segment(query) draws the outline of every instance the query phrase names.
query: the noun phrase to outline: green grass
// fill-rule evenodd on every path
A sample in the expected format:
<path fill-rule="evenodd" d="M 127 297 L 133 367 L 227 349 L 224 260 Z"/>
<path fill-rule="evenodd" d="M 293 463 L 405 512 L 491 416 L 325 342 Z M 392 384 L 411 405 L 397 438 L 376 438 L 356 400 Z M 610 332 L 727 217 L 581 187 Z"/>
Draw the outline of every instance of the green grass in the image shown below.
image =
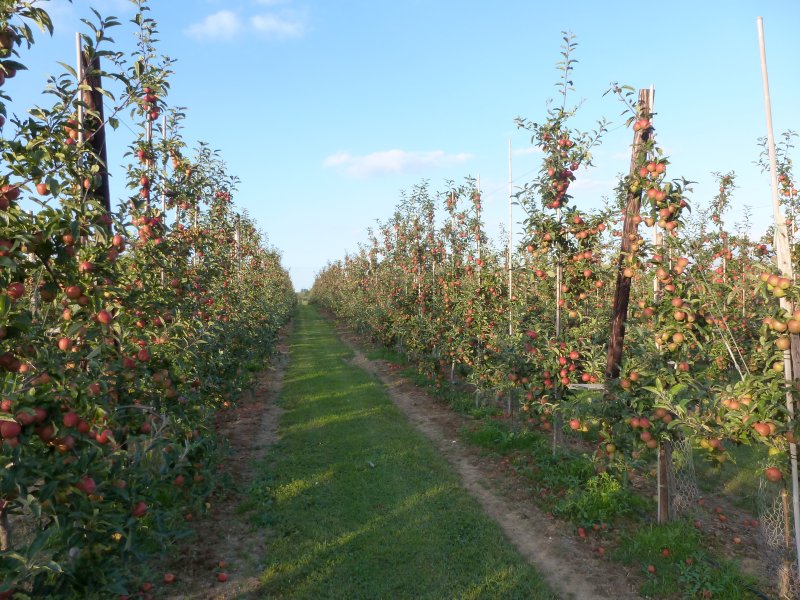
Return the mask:
<path fill-rule="evenodd" d="M 736 563 L 715 558 L 707 549 L 707 543 L 690 521 L 682 520 L 661 526 L 642 524 L 642 518 L 654 513 L 655 506 L 652 500 L 641 497 L 632 489 L 623 487 L 617 480 L 607 474 L 596 474 L 589 456 L 561 449 L 553 456 L 550 439 L 532 431 L 510 432 L 508 422 L 487 418 L 470 427 L 461 428 L 461 435 L 471 443 L 508 458 L 519 474 L 529 479 L 540 493 L 538 500 L 540 507 L 576 525 L 587 527 L 601 523 L 611 525 L 615 531 L 611 555 L 613 559 L 628 565 L 641 577 L 640 593 L 645 597 L 662 598 L 702 598 L 704 593 L 710 593 L 711 597 L 735 600 L 756 598 L 757 581 L 743 573 Z M 701 471 L 718 485 L 720 481 L 733 483 L 740 480 L 730 476 L 738 472 L 727 463 L 720 467 L 702 466 Z M 736 458 L 742 462 L 754 461 L 752 448 L 737 448 Z M 654 574 L 648 571 L 649 564 L 656 568 Z"/>
<path fill-rule="evenodd" d="M 707 451 L 696 447 L 694 453 L 697 478 L 701 491 L 705 493 L 721 492 L 738 508 L 757 514 L 758 510 L 757 500 L 759 476 L 767 458 L 767 447 L 759 445 L 749 445 L 735 446 L 731 445 L 727 448 L 731 459 L 722 464 L 706 459 Z"/>
<path fill-rule="evenodd" d="M 702 597 L 704 592 L 710 592 L 712 598 L 724 598 L 728 600 L 753 599 L 758 597 L 749 590 L 757 588 L 757 582 L 743 574 L 734 563 L 728 561 L 716 562 L 704 549 L 703 540 L 692 524 L 684 519 L 669 524 L 644 526 L 633 532 L 625 535 L 613 554 L 614 558 L 639 570 L 646 579 L 639 591 L 643 596 L 654 597 L 680 594 L 684 598 Z M 647 571 L 650 564 L 656 569 L 653 573 Z"/>
<path fill-rule="evenodd" d="M 638 496 L 633 490 L 624 487 L 614 478 L 606 474 L 597 474 L 590 456 L 561 448 L 554 454 L 551 440 L 532 430 L 510 431 L 508 421 L 485 419 L 472 428 L 462 428 L 461 435 L 471 443 L 503 456 L 509 457 L 517 472 L 531 481 L 538 492 L 540 506 L 558 516 L 579 525 L 586 526 L 598 523 L 612 523 L 618 518 L 637 513 L 644 513 L 652 509 L 652 502 Z"/>
<path fill-rule="evenodd" d="M 268 553 L 255 597 L 306 598 L 555 598 L 541 578 L 508 543 L 497 525 L 483 514 L 478 504 L 460 486 L 457 476 L 429 442 L 411 427 L 389 399 L 379 382 L 348 362 L 350 354 L 313 307 L 300 306 L 290 350 L 291 356 L 281 400 L 285 412 L 280 425 L 281 438 L 252 488 L 247 507 L 256 525 L 269 525 Z"/>

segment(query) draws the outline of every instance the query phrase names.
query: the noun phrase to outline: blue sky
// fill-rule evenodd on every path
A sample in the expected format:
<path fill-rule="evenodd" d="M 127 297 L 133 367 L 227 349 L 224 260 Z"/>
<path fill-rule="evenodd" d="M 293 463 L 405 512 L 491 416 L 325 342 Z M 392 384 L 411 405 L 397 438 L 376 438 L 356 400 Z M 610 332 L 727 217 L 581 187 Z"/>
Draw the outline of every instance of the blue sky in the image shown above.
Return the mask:
<path fill-rule="evenodd" d="M 366 228 L 390 216 L 402 192 L 427 179 L 432 190 L 445 190 L 445 181 L 481 176 L 489 232 L 496 233 L 507 218 L 507 143 L 513 140 L 515 186 L 530 180 L 539 169 L 527 133 L 516 129 L 514 117 L 544 120 L 547 99 L 554 96 L 562 29 L 577 35 L 574 99 L 585 101 L 574 125 L 590 129 L 601 116 L 614 122 L 591 170 L 581 173 L 573 189 L 579 206 L 591 208 L 612 194 L 617 174 L 627 169 L 631 133 L 623 127 L 622 105 L 604 93 L 612 80 L 638 87 L 656 86 L 657 136 L 672 160 L 668 175 L 697 181 L 691 201 L 705 205 L 716 191 L 711 172 L 735 170 L 739 184 L 727 222 L 739 220 L 744 204 L 752 208 L 755 233 L 761 233 L 771 218 L 769 180 L 755 164 L 765 126 L 755 17 L 764 16 L 776 133 L 800 127 L 800 79 L 798 75 L 800 4 L 794 0 L 679 1 L 641 6 L 627 2 L 577 0 L 567 3 L 528 1 L 376 0 L 152 0 L 152 15 L 159 23 L 162 52 L 177 60 L 169 102 L 188 107 L 185 137 L 207 141 L 221 151 L 231 171 L 242 179 L 236 203 L 248 211 L 283 254 L 297 289 L 310 286 L 317 271 L 366 239 Z M 49 4 L 58 30 L 25 59 L 31 70 L 6 83 L 19 109 L 37 102 L 47 74 L 60 72 L 56 61 L 71 62 L 78 17 L 88 15 L 90 6 L 127 22 L 113 34 L 121 47 L 132 48 L 130 3 L 125 0 L 52 0 Z M 112 164 L 120 164 L 128 138 L 124 127 L 110 139 Z M 118 183 L 112 190 L 120 197 L 125 192 Z"/>

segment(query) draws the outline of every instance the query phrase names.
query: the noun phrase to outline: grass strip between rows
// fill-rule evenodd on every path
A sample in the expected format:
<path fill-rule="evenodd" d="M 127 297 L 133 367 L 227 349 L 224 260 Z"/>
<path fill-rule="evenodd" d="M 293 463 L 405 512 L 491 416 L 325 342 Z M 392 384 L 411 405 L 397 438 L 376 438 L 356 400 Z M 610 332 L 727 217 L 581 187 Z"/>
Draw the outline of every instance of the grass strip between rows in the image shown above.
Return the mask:
<path fill-rule="evenodd" d="M 352 354 L 337 337 L 331 325 L 311 306 L 300 306 L 290 350 L 291 357 L 280 402 L 285 410 L 280 427 L 281 436 L 252 491 L 261 493 L 249 500 L 256 519 L 263 522 L 264 512 L 270 514 L 271 532 L 259 592 L 263 597 L 302 598 L 555 598 L 539 574 L 519 555 L 471 496 L 461 487 L 456 474 L 428 440 L 407 422 L 378 381 L 348 361 Z"/>

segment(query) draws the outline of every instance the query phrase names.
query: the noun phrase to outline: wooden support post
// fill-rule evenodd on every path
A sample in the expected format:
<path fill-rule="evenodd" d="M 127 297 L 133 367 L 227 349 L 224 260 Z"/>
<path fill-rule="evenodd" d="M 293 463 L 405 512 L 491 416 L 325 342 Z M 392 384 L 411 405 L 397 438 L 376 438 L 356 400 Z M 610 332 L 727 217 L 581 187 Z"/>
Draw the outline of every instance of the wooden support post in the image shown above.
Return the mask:
<path fill-rule="evenodd" d="M 658 447 L 657 486 L 658 508 L 657 521 L 660 525 L 669 522 L 672 515 L 671 504 L 670 481 L 670 475 L 672 468 L 672 446 L 671 441 L 662 441 Z"/>
<path fill-rule="evenodd" d="M 77 96 L 82 102 L 78 102 L 76 114 L 77 119 L 78 135 L 77 141 L 79 146 L 84 143 L 84 129 L 83 125 L 84 119 L 84 109 L 82 103 L 83 100 L 80 88 L 85 82 L 84 70 L 83 41 L 80 33 L 76 33 L 76 72 Z"/>
<path fill-rule="evenodd" d="M 12 530 L 8 516 L 8 504 L 6 500 L 0 498 L 0 551 L 8 551 L 12 549 Z"/>
<path fill-rule="evenodd" d="M 508 145 L 508 154 L 509 198 L 508 202 L 509 206 L 508 249 L 507 248 L 508 258 L 507 266 L 508 270 L 508 316 L 509 320 L 508 327 L 508 332 L 509 336 L 513 336 L 513 267 L 512 263 L 513 257 L 513 188 L 512 165 L 512 144 L 509 138 Z"/>
<path fill-rule="evenodd" d="M 91 147 L 100 164 L 100 187 L 94 191 L 100 198 L 102 204 L 107 212 L 111 211 L 110 185 L 109 180 L 105 122 L 101 79 L 99 75 L 100 71 L 100 59 L 96 56 L 89 57 L 87 51 L 81 51 L 80 55 L 84 80 L 90 89 L 83 90 L 81 94 L 83 102 L 93 115 L 97 127 L 89 141 Z"/>
<path fill-rule="evenodd" d="M 770 91 L 766 57 L 765 40 L 762 17 L 758 17 L 757 22 L 767 134 L 771 181 L 774 227 L 774 243 L 778 268 L 784 277 L 794 280 L 788 231 L 779 198 L 777 164 L 771 108 Z M 794 527 L 794 551 L 796 556 L 800 555 L 800 482 L 798 468 L 798 446 L 792 442 L 789 447 L 792 494 L 791 510 Z M 800 379 L 800 362 L 793 362 L 793 358 L 800 354 L 800 335 L 790 334 L 790 350 L 784 351 L 784 373 L 787 384 Z M 787 416 L 790 421 L 794 419 L 797 407 L 792 393 L 790 389 L 786 394 L 786 401 Z M 781 300 L 781 308 L 792 314 L 794 307 L 784 296 Z M 800 580 L 800 560 L 796 560 L 795 576 Z M 787 501 L 785 509 L 788 520 L 789 508 Z M 790 527 L 787 522 L 786 529 L 788 535 Z"/>
<path fill-rule="evenodd" d="M 557 342 L 561 342 L 562 330 L 562 296 L 563 266 L 560 246 L 556 245 L 556 270 L 555 293 L 556 304 L 555 309 L 555 338 Z M 558 447 L 561 445 L 561 432 L 563 423 L 560 411 L 555 411 L 553 417 L 552 447 L 553 455 L 555 455 Z M 557 384 L 554 391 L 555 404 L 560 404 L 561 398 L 561 388 Z M 560 207 L 556 209 L 556 220 L 561 226 L 562 212 Z"/>
<path fill-rule="evenodd" d="M 624 219 L 615 295 L 612 307 L 611 329 L 608 347 L 606 370 L 606 379 L 618 379 L 621 369 L 625 329 L 630 298 L 631 278 L 624 276 L 624 260 L 632 253 L 633 237 L 637 234 L 638 226 L 635 217 L 639 216 L 643 190 L 628 190 Z M 630 177 L 636 177 L 637 163 L 646 143 L 651 137 L 651 128 L 635 131 L 630 168 Z M 652 114 L 654 94 L 652 89 L 639 90 L 638 106 L 640 115 L 648 117 Z"/>

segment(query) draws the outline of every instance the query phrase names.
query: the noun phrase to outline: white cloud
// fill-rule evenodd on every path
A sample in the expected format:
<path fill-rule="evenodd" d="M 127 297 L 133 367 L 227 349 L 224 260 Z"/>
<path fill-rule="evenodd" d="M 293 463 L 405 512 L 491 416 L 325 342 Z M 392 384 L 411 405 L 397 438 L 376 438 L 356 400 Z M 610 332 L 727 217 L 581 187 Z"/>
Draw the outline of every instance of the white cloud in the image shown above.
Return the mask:
<path fill-rule="evenodd" d="M 200 21 L 186 27 L 185 34 L 200 40 L 231 40 L 245 33 L 251 33 L 266 39 L 279 40 L 303 37 L 307 31 L 307 11 L 287 9 L 283 10 L 275 10 L 247 16 L 231 10 L 221 10 L 206 17 Z M 273 7 L 285 2 L 287 0 L 257 0 L 256 4 Z"/>
<path fill-rule="evenodd" d="M 190 25 L 185 31 L 189 36 L 203 40 L 212 39 L 216 40 L 221 39 L 227 40 L 232 39 L 240 33 L 243 28 L 243 24 L 237 14 L 229 10 L 221 10 L 206 17 L 201 21 Z"/>
<path fill-rule="evenodd" d="M 274 13 L 268 13 L 251 16 L 250 21 L 252 28 L 260 34 L 269 38 L 283 39 L 301 37 L 306 33 L 306 19 L 304 14 L 293 11 L 288 11 L 279 15 Z"/>
<path fill-rule="evenodd" d="M 375 152 L 361 156 L 354 156 L 346 152 L 340 152 L 327 157 L 322 164 L 326 167 L 337 168 L 342 170 L 348 176 L 360 179 L 391 174 L 404 174 L 418 172 L 425 169 L 438 167 L 465 162 L 474 157 L 469 153 L 448 154 L 441 150 L 425 152 L 406 151 L 398 149 Z"/>

